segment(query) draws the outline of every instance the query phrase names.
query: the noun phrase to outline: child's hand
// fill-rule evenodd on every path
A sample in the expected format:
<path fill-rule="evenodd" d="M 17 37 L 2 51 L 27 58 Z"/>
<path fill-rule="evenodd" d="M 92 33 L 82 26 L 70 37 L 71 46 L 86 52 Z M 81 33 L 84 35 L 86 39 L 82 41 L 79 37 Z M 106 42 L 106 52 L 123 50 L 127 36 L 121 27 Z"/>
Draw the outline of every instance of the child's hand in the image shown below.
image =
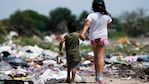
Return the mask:
<path fill-rule="evenodd" d="M 85 36 L 86 35 L 82 34 L 80 35 L 80 39 L 84 41 L 85 40 Z"/>
<path fill-rule="evenodd" d="M 60 56 L 63 56 L 63 52 L 61 50 L 59 53 Z"/>

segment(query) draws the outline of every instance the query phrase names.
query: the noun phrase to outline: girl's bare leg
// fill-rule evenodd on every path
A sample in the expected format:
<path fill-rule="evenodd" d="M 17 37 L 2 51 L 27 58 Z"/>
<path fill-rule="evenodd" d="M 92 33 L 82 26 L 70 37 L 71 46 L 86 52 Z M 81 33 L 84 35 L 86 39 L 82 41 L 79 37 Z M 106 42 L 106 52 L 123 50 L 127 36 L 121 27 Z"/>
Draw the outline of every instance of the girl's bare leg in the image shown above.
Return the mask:
<path fill-rule="evenodd" d="M 104 66 L 105 62 L 104 64 L 104 59 L 106 47 L 104 46 L 95 46 L 97 47 L 93 47 L 94 55 L 95 55 L 94 58 L 95 69 L 95 73 L 101 75 L 102 77 L 103 73 Z"/>

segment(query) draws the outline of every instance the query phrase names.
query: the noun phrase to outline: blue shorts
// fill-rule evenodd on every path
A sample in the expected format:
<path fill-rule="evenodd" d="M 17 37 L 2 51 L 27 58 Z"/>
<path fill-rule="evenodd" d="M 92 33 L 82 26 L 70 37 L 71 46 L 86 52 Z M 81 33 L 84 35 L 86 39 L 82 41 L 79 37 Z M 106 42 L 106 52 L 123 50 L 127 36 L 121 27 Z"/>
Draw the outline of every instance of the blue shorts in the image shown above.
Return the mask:
<path fill-rule="evenodd" d="M 79 69 L 80 65 L 80 62 L 71 62 L 67 63 L 68 70 L 69 69 L 73 69 L 74 68 Z"/>

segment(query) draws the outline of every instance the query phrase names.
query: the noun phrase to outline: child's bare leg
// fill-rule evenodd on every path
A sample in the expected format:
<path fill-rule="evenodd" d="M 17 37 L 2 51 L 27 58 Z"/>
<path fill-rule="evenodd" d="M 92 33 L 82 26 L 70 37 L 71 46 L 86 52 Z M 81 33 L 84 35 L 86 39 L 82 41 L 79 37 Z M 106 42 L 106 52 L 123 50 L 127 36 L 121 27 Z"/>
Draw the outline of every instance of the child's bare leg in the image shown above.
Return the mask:
<path fill-rule="evenodd" d="M 69 67 L 67 70 L 67 78 L 66 82 L 70 82 L 70 75 L 71 69 Z"/>
<path fill-rule="evenodd" d="M 72 71 L 72 76 L 71 83 L 74 83 L 76 72 L 77 71 L 76 68 L 73 68 Z"/>

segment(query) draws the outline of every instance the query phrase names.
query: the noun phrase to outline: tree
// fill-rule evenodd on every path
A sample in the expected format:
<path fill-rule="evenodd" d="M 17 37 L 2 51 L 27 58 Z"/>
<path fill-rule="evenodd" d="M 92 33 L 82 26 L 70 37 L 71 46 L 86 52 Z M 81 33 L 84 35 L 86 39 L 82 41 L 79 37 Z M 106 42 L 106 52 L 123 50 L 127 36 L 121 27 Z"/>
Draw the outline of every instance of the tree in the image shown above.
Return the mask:
<path fill-rule="evenodd" d="M 114 17 L 112 17 L 112 28 L 116 29 L 116 31 L 122 31 L 120 21 L 118 18 Z"/>
<path fill-rule="evenodd" d="M 82 30 L 83 25 L 84 27 L 85 20 L 87 16 L 89 13 L 87 11 L 83 11 L 80 15 L 77 22 L 78 22 L 80 26 L 79 25 L 79 30 Z"/>
<path fill-rule="evenodd" d="M 7 40 L 6 35 L 8 34 L 6 26 L 5 27 L 4 23 L 8 23 L 8 20 L 6 19 L 2 21 L 0 21 L 0 43 L 2 43 L 6 41 Z"/>
<path fill-rule="evenodd" d="M 67 31 L 66 25 L 69 20 L 74 20 L 75 21 L 76 20 L 76 16 L 70 13 L 72 12 L 68 9 L 66 8 L 57 8 L 54 10 L 50 11 L 49 16 L 50 21 L 49 22 L 49 27 L 48 25 L 49 29 L 50 30 L 54 33 L 60 32 L 63 33 Z"/>
<path fill-rule="evenodd" d="M 142 35 L 145 35 L 146 32 L 149 32 L 149 27 L 148 29 L 149 23 L 148 25 L 149 17 L 147 16 L 145 16 L 145 11 L 146 13 L 145 9 L 138 9 L 138 10 L 130 12 L 127 12 L 123 13 L 121 17 L 122 17 L 121 20 L 121 25 L 123 26 L 121 26 L 124 32 L 125 32 L 130 36 L 134 37 Z"/>
<path fill-rule="evenodd" d="M 0 21 L 0 36 L 5 35 L 9 34 L 8 33 L 8 31 L 6 31 L 10 29 L 8 29 L 10 25 L 10 24 L 8 19 L 3 19 L 5 20 Z"/>
<path fill-rule="evenodd" d="M 10 16 L 11 29 L 18 32 L 20 36 L 21 35 L 25 35 L 30 36 L 36 35 L 41 36 L 39 32 L 41 32 L 46 31 L 46 30 L 48 19 L 46 16 L 41 15 L 34 11 L 30 10 L 22 11 L 24 12 L 17 10 L 19 11 L 17 11 L 13 14 Z"/>

